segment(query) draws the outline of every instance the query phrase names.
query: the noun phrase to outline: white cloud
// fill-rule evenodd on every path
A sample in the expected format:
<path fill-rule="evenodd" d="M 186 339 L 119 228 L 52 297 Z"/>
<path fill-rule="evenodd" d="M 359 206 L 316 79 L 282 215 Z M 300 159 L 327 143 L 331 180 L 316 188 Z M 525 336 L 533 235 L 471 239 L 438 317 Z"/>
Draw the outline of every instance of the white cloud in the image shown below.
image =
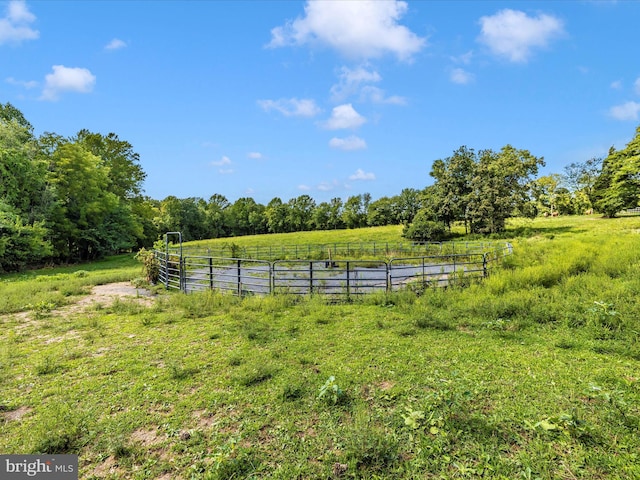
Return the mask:
<path fill-rule="evenodd" d="M 404 97 L 396 96 L 386 96 L 384 90 L 370 84 L 379 82 L 383 79 L 378 72 L 374 70 L 370 70 L 363 66 L 352 69 L 346 67 L 342 67 L 339 75 L 339 83 L 331 87 L 332 100 L 336 102 L 344 102 L 349 96 L 358 95 L 361 102 L 369 102 L 381 104 L 386 104 L 405 105 L 407 102 Z"/>
<path fill-rule="evenodd" d="M 525 12 L 508 9 L 504 9 L 492 16 L 484 16 L 480 18 L 481 32 L 478 41 L 488 46 L 491 51 L 496 55 L 504 57 L 513 62 L 526 62 L 530 56 L 533 49 L 546 47 L 552 39 L 564 34 L 563 21 L 551 15 L 541 14 L 535 17 L 530 17 Z"/>
<path fill-rule="evenodd" d="M 355 173 L 353 175 L 349 176 L 349 180 L 356 181 L 371 181 L 376 179 L 374 178 L 376 178 L 374 173 L 367 173 L 365 172 L 361 169 L 357 169 Z"/>
<path fill-rule="evenodd" d="M 0 45 L 7 43 L 20 43 L 25 40 L 32 40 L 39 38 L 39 32 L 31 28 L 29 24 L 33 23 L 37 18 L 30 12 L 24 0 L 11 0 L 8 5 L 5 18 L 0 18 Z"/>
<path fill-rule="evenodd" d="M 640 95 L 640 77 L 639 77 L 635 80 L 634 85 L 634 87 L 636 94 Z"/>
<path fill-rule="evenodd" d="M 450 80 L 454 83 L 464 85 L 472 82 L 474 78 L 473 74 L 470 73 L 461 68 L 456 68 L 451 71 Z"/>
<path fill-rule="evenodd" d="M 352 151 L 357 150 L 366 149 L 367 147 L 365 140 L 354 135 L 344 138 L 339 138 L 333 137 L 329 142 L 330 147 L 347 151 Z"/>
<path fill-rule="evenodd" d="M 8 77 L 5 81 L 10 84 L 13 85 L 22 87 L 26 89 L 30 89 L 34 88 L 38 86 L 38 82 L 34 81 L 23 81 L 17 80 L 12 77 Z"/>
<path fill-rule="evenodd" d="M 267 112 L 274 110 L 279 112 L 287 117 L 292 117 L 296 116 L 301 117 L 311 117 L 315 116 L 321 112 L 321 109 L 316 105 L 314 100 L 310 99 L 302 99 L 292 98 L 290 99 L 268 100 L 258 100 L 257 104 Z"/>
<path fill-rule="evenodd" d="M 379 88 L 374 86 L 369 85 L 363 87 L 361 91 L 360 100 L 363 101 L 369 101 L 373 103 L 379 104 L 400 105 L 405 105 L 408 103 L 406 98 L 398 95 L 386 96 L 385 91 Z"/>
<path fill-rule="evenodd" d="M 388 53 L 395 55 L 401 60 L 408 61 L 426 45 L 426 40 L 418 36 L 397 22 L 407 13 L 407 2 L 397 0 L 385 1 L 374 0 L 338 1 L 308 0 L 305 6 L 305 16 L 271 30 L 272 38 L 268 46 L 273 48 L 293 45 L 316 44 L 328 46 L 349 57 L 363 59 L 379 57 Z"/>
<path fill-rule="evenodd" d="M 622 81 L 618 80 L 611 83 L 610 86 L 613 89 L 621 89 L 622 87 Z"/>
<path fill-rule="evenodd" d="M 305 191 L 310 191 L 311 189 L 311 187 L 307 185 L 303 184 L 299 184 L 297 188 L 300 190 Z"/>
<path fill-rule="evenodd" d="M 58 99 L 61 93 L 66 91 L 82 93 L 87 93 L 91 92 L 96 82 L 96 78 L 88 69 L 75 67 L 73 68 L 60 65 L 53 65 L 53 73 L 45 75 L 45 85 L 41 97 L 42 100 L 54 101 Z"/>
<path fill-rule="evenodd" d="M 467 65 L 471 63 L 473 56 L 473 51 L 470 51 L 458 56 L 453 56 L 449 58 L 454 62 L 454 63 Z"/>
<path fill-rule="evenodd" d="M 247 157 L 251 159 L 255 159 L 258 160 L 263 159 L 263 155 L 261 153 L 257 152 L 251 152 L 247 154 Z"/>
<path fill-rule="evenodd" d="M 104 48 L 107 50 L 115 50 L 119 49 L 124 48 L 127 46 L 126 42 L 117 38 L 113 38 Z"/>
<path fill-rule="evenodd" d="M 324 128 L 331 130 L 344 129 L 352 129 L 357 128 L 366 122 L 366 118 L 357 113 L 351 104 L 344 104 L 333 108 L 331 116 L 324 124 Z"/>
<path fill-rule="evenodd" d="M 232 163 L 229 157 L 225 156 L 222 156 L 220 160 L 211 162 L 211 165 L 216 166 L 220 166 L 229 165 Z"/>
<path fill-rule="evenodd" d="M 632 120 L 637 121 L 639 117 L 640 111 L 640 103 L 630 101 L 623 104 L 611 107 L 609 111 L 609 115 L 615 119 L 623 121 Z"/>
<path fill-rule="evenodd" d="M 361 84 L 381 82 L 382 77 L 375 71 L 368 70 L 362 66 L 355 69 L 351 69 L 347 67 L 342 67 L 339 76 L 339 83 L 331 87 L 331 91 L 332 99 L 337 102 L 343 101 L 350 96 L 356 94 L 360 89 Z"/>
<path fill-rule="evenodd" d="M 334 189 L 334 185 L 328 182 L 322 182 L 317 186 L 317 190 L 322 191 L 324 192 L 333 190 Z"/>
<path fill-rule="evenodd" d="M 234 170 L 232 169 L 219 169 L 218 172 L 223 175 L 233 174 L 234 172 Z"/>

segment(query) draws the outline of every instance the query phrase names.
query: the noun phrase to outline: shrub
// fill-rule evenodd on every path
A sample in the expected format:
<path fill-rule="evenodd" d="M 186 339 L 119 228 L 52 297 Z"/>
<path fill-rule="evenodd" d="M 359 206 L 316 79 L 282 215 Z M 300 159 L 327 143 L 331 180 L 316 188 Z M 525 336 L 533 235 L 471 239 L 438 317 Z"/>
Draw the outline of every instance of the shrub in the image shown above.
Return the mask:
<path fill-rule="evenodd" d="M 438 241 L 444 239 L 446 236 L 446 230 L 445 226 L 442 222 L 438 222 L 428 219 L 426 213 L 422 211 L 417 214 L 412 223 L 404 228 L 403 233 L 403 237 L 416 241 Z"/>

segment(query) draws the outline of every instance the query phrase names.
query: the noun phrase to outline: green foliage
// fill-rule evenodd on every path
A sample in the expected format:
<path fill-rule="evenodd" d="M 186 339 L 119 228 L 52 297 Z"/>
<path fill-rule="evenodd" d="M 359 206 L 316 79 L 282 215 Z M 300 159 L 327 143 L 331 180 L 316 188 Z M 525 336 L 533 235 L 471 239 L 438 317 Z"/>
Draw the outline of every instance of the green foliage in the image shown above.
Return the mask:
<path fill-rule="evenodd" d="M 136 260 L 142 263 L 143 267 L 143 273 L 145 277 L 146 281 L 152 284 L 156 284 L 159 280 L 160 266 L 159 260 L 156 256 L 154 251 L 141 248 L 135 256 Z"/>
<path fill-rule="evenodd" d="M 622 210 L 640 205 L 640 127 L 638 127 L 634 138 L 624 149 L 617 151 L 612 149 L 602 163 L 602 171 L 594 183 L 593 194 L 596 209 L 608 217 L 614 217 Z"/>
<path fill-rule="evenodd" d="M 3 333 L 0 337 L 0 451 L 77 453 L 82 459 L 79 476 L 208 478 L 367 478 L 371 479 L 462 478 L 639 478 L 640 385 L 637 373 L 639 308 L 635 292 L 640 291 L 638 239 L 640 217 L 599 220 L 578 217 L 527 221 L 527 236 L 512 239 L 515 254 L 483 283 L 466 288 L 426 289 L 420 297 L 406 291 L 368 296 L 349 303 L 329 303 L 320 298 L 256 297 L 245 299 L 208 292 L 158 295 L 151 306 L 123 300 L 113 306 L 64 308 L 79 299 L 60 293 L 65 288 L 88 292 L 91 286 L 139 276 L 140 265 L 130 255 L 82 265 L 1 276 L 0 293 Z M 300 238 L 322 244 L 320 232 L 283 236 L 274 234 L 260 238 L 258 242 L 296 243 Z M 331 382 L 318 400 L 319 389 L 331 375 L 348 399 L 333 403 Z M 367 236 L 398 241 L 400 227 L 367 230 Z M 333 233 L 341 240 L 360 234 L 364 231 L 345 230 Z M 506 235 L 513 235 L 524 223 L 508 220 Z M 236 239 L 243 246 L 257 239 Z M 45 316 L 36 316 L 41 301 Z"/>
<path fill-rule="evenodd" d="M 430 220 L 430 214 L 424 210 L 421 210 L 416 216 L 411 224 L 405 227 L 403 231 L 403 236 L 411 240 L 418 241 L 438 241 L 443 240 L 447 236 L 446 234 L 445 225 L 441 222 Z"/>
<path fill-rule="evenodd" d="M 335 376 L 330 376 L 324 384 L 320 389 L 319 393 L 317 398 L 326 402 L 332 405 L 337 405 L 347 397 L 345 393 L 336 382 Z"/>

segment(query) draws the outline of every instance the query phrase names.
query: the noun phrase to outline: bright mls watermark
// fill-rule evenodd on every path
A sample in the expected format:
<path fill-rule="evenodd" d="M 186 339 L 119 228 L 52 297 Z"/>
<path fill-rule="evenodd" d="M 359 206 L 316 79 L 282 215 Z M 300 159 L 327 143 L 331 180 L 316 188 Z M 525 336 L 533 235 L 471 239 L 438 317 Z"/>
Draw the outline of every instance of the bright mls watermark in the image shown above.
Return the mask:
<path fill-rule="evenodd" d="M 0 455 L 0 479 L 7 480 L 39 479 L 46 480 L 78 480 L 78 455 Z"/>

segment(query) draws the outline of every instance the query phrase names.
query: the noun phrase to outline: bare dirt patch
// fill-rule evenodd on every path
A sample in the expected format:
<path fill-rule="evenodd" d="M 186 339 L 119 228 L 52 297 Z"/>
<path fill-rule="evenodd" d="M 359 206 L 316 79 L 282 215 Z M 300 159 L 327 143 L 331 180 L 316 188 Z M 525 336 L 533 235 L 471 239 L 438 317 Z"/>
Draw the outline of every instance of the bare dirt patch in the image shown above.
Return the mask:
<path fill-rule="evenodd" d="M 22 406 L 15 410 L 3 412 L 1 414 L 6 421 L 17 421 L 22 419 L 26 415 L 32 411 L 32 408 L 26 407 L 27 406 Z"/>
<path fill-rule="evenodd" d="M 131 434 L 131 440 L 137 443 L 139 443 L 146 447 L 152 446 L 157 444 L 162 441 L 158 436 L 157 430 L 149 429 L 138 429 Z"/>
<path fill-rule="evenodd" d="M 112 305 L 116 298 L 130 298 L 135 299 L 141 303 L 147 305 L 151 304 L 153 295 L 150 291 L 143 288 L 139 288 L 132 285 L 128 282 L 113 283 L 95 286 L 89 295 L 83 298 L 74 305 L 77 307 L 84 307 L 90 305 L 100 304 L 104 306 Z"/>

